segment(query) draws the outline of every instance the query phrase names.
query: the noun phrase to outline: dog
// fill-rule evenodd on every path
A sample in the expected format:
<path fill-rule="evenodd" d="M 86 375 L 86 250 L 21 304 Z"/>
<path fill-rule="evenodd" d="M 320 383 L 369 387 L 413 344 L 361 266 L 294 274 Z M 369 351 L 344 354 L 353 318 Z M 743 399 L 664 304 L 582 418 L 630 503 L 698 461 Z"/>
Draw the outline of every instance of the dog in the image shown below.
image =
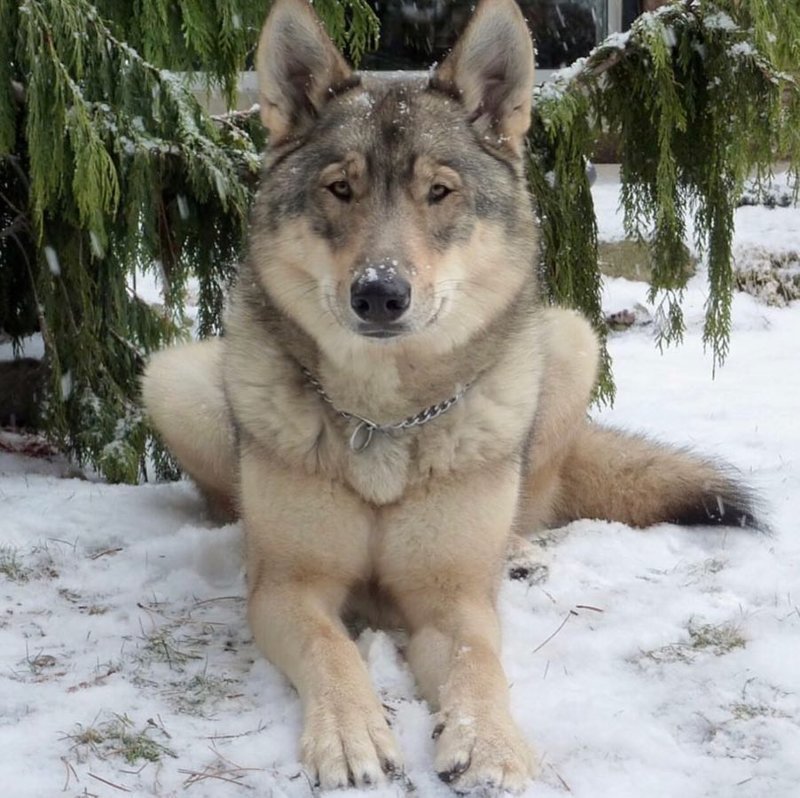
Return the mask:
<path fill-rule="evenodd" d="M 378 784 L 402 767 L 400 752 L 342 616 L 354 606 L 409 630 L 407 658 L 423 695 L 437 713 L 435 768 L 457 790 L 476 788 L 521 791 L 535 774 L 533 751 L 511 718 L 507 685 L 498 655 L 500 632 L 495 600 L 507 553 L 525 547 L 520 534 L 582 518 L 613 519 L 639 528 L 662 522 L 757 526 L 751 493 L 711 460 L 596 425 L 586 418 L 598 367 L 599 340 L 587 321 L 574 311 L 545 306 L 537 294 L 537 224 L 524 173 L 525 138 L 530 122 L 534 73 L 533 42 L 514 0 L 482 0 L 450 55 L 427 76 L 353 73 L 305 0 L 276 0 L 262 31 L 257 56 L 261 117 L 270 137 L 259 193 L 252 212 L 248 253 L 228 302 L 224 336 L 155 354 L 143 379 L 143 399 L 153 423 L 182 466 L 219 511 L 240 516 L 245 530 L 249 621 L 259 650 L 289 677 L 304 707 L 302 761 L 323 789 Z"/>

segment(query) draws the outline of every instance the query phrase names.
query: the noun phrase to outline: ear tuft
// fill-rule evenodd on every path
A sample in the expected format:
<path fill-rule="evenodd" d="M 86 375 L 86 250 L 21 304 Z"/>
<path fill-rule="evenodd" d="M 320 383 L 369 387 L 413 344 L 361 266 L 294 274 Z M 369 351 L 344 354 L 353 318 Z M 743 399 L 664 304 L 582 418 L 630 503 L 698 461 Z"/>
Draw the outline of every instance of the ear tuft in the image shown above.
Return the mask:
<path fill-rule="evenodd" d="M 532 40 L 524 18 L 515 0 L 481 0 L 469 24 L 450 54 L 433 75 L 432 83 L 458 96 L 481 133 L 497 137 L 499 145 L 510 147 L 518 156 L 522 152 L 524 136 L 529 127 L 534 83 L 534 60 Z"/>
<path fill-rule="evenodd" d="M 270 132 L 271 143 L 278 144 L 313 119 L 327 100 L 331 89 L 347 83 L 353 76 L 352 71 L 327 34 L 322 23 L 306 0 L 276 0 L 262 29 L 256 58 L 262 122 Z"/>

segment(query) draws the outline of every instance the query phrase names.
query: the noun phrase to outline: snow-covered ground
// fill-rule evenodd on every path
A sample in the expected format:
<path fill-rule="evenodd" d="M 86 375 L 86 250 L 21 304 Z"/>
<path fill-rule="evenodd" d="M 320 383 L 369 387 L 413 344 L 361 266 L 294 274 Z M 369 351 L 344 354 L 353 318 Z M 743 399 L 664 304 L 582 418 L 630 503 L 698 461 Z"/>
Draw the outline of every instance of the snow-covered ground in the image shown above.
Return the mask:
<path fill-rule="evenodd" d="M 573 524 L 543 547 L 550 577 L 540 585 L 506 581 L 499 600 L 505 635 L 503 658 L 512 688 L 513 711 L 541 759 L 541 774 L 530 796 L 598 798 L 795 797 L 800 789 L 800 307 L 769 308 L 742 294 L 735 298 L 731 356 L 714 381 L 700 341 L 705 287 L 699 275 L 688 290 L 686 343 L 661 355 L 652 344 L 650 327 L 636 327 L 611 338 L 618 392 L 616 407 L 597 414 L 605 421 L 717 454 L 735 464 L 763 494 L 775 535 L 664 526 L 644 532 L 590 520 Z M 66 795 L 309 796 L 313 791 L 298 763 L 299 705 L 285 679 L 258 655 L 246 627 L 240 527 L 211 525 L 190 483 L 122 487 L 65 477 L 64 464 L 0 452 L 0 786 L 8 798 Z M 358 641 L 404 751 L 408 780 L 364 795 L 434 797 L 452 794 L 432 773 L 431 716 L 417 696 L 396 638 L 367 630 Z M 800 250 L 799 209 L 751 207 L 738 211 L 736 245 Z M 616 181 L 603 174 L 595 189 L 602 237 L 620 237 Z M 611 279 L 604 297 L 609 312 L 645 302 L 645 285 Z"/>

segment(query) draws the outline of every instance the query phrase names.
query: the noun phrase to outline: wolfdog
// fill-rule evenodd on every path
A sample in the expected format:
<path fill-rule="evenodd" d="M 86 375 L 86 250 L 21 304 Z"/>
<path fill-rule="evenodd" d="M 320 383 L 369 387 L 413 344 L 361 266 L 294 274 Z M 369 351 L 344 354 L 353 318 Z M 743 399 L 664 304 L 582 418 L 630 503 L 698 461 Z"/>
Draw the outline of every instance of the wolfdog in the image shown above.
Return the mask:
<path fill-rule="evenodd" d="M 408 629 L 407 657 L 422 694 L 437 712 L 435 766 L 441 778 L 461 791 L 476 787 L 520 791 L 535 774 L 531 749 L 511 718 L 506 680 L 500 662 L 496 595 L 507 552 L 524 546 L 519 534 L 580 518 L 613 519 L 639 528 L 661 522 L 756 526 L 750 493 L 709 460 L 596 425 L 586 418 L 598 366 L 598 340 L 587 321 L 574 311 L 547 307 L 537 296 L 537 226 L 524 174 L 524 141 L 530 122 L 534 67 L 531 37 L 515 0 L 482 0 L 451 54 L 427 76 L 351 72 L 306 0 L 276 0 L 261 35 L 257 58 L 261 116 L 271 138 L 252 215 L 248 254 L 231 294 L 224 337 L 167 350 L 153 357 L 143 382 L 144 403 L 164 440 L 213 505 L 240 516 L 245 530 L 249 621 L 258 647 L 297 687 L 304 709 L 302 761 L 323 788 L 376 784 L 400 768 L 400 753 L 357 649 L 341 619 L 353 606 Z"/>

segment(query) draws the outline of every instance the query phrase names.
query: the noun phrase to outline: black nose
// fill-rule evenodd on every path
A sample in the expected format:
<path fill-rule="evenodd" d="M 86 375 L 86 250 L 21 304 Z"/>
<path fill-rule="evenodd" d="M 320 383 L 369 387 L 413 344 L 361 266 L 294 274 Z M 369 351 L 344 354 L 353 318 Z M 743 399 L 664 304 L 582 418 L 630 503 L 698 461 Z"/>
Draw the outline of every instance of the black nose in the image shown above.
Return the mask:
<path fill-rule="evenodd" d="M 364 321 L 379 324 L 397 321 L 409 307 L 411 299 L 411 284 L 400 276 L 393 267 L 382 264 L 368 267 L 351 283 L 351 306 L 358 317 Z"/>

